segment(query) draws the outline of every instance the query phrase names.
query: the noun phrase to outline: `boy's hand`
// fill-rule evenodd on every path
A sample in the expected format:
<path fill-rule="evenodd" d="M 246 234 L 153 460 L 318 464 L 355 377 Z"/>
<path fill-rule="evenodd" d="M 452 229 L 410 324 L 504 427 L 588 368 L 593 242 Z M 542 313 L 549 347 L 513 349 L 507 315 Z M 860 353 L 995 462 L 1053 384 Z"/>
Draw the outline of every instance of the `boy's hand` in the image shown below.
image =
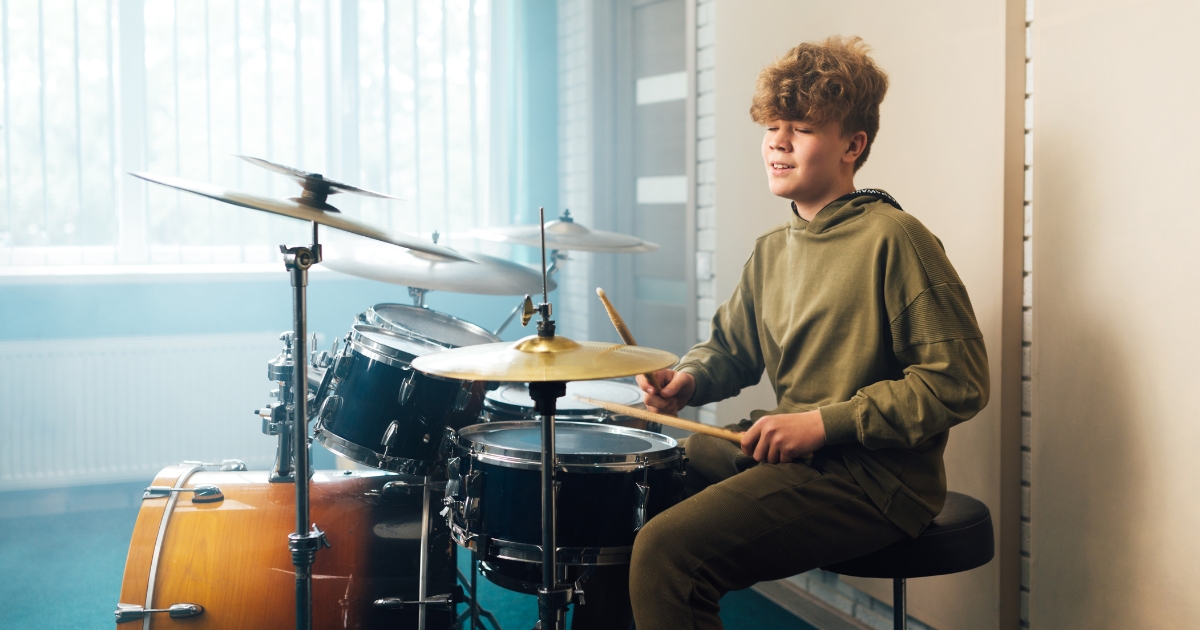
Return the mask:
<path fill-rule="evenodd" d="M 695 379 L 689 374 L 668 369 L 653 372 L 656 380 L 663 387 L 659 392 L 654 389 L 643 375 L 636 375 L 637 383 L 645 393 L 644 402 L 649 411 L 674 416 L 688 403 L 695 391 Z"/>
<path fill-rule="evenodd" d="M 826 435 L 819 409 L 801 413 L 772 415 L 761 417 L 742 437 L 741 446 L 744 453 L 760 462 L 777 463 L 786 463 L 799 460 L 825 445 Z"/>

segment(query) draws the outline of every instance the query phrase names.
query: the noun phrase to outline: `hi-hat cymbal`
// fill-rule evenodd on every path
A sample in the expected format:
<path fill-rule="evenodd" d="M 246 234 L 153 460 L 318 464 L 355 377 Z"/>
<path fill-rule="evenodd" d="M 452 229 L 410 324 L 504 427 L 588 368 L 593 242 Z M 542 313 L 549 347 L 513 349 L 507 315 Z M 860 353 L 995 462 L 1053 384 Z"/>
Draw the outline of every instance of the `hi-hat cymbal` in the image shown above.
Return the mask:
<path fill-rule="evenodd" d="M 505 382 L 535 382 L 592 380 L 624 377 L 671 367 L 678 358 L 669 352 L 644 347 L 594 342 L 577 342 L 562 336 L 544 338 L 534 335 L 515 342 L 505 342 L 464 347 L 426 355 L 413 360 L 412 367 L 425 373 L 462 380 L 479 380 Z"/>
<path fill-rule="evenodd" d="M 324 211 L 294 199 L 282 199 L 262 196 L 205 183 L 186 180 L 181 178 L 143 173 L 129 173 L 134 176 L 148 181 L 196 194 L 234 205 L 264 211 L 320 224 L 438 257 L 448 260 L 473 261 L 455 250 L 417 237 L 386 231 L 341 214 Z"/>
<path fill-rule="evenodd" d="M 658 249 L 658 245 L 630 235 L 591 229 L 574 221 L 568 210 L 557 220 L 545 222 L 545 246 L 549 249 L 584 251 L 604 253 L 630 253 L 651 252 Z M 519 225 L 471 231 L 471 236 L 487 240 L 537 247 L 541 247 L 541 225 Z"/>
<path fill-rule="evenodd" d="M 540 273 L 514 262 L 474 252 L 461 253 L 469 262 L 451 261 L 357 237 L 339 237 L 326 241 L 323 246 L 324 262 L 330 269 L 358 277 L 415 288 L 462 293 L 494 295 L 520 295 L 541 292 L 542 278 Z M 553 290 L 557 284 L 550 279 L 548 289 Z"/>

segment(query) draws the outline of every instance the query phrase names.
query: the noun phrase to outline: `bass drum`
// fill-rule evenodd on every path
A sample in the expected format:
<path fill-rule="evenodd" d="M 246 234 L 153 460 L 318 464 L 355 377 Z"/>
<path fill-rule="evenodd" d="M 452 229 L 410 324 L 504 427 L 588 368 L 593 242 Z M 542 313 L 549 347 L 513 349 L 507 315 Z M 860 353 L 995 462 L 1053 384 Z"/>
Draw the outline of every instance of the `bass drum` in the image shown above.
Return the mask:
<path fill-rule="evenodd" d="M 196 604 L 203 610 L 190 618 L 171 618 L 167 612 L 147 613 L 142 621 L 118 624 L 117 628 L 268 629 L 290 630 L 295 627 L 295 576 L 287 541 L 295 526 L 294 487 L 292 483 L 268 483 L 268 472 L 212 472 L 181 464 L 163 469 L 154 480 L 154 487 L 194 489 L 190 492 L 158 492 L 143 501 L 132 537 L 122 584 L 119 609 L 132 605 L 163 610 L 175 604 Z M 417 599 L 422 508 L 421 489 L 409 494 L 383 489 L 387 482 L 417 480 L 378 471 L 317 471 L 311 482 L 311 518 L 326 534 L 331 546 L 318 552 L 313 568 L 313 628 L 418 628 L 418 612 L 414 605 L 399 609 L 375 608 L 374 600 L 387 597 Z M 428 595 L 457 592 L 454 548 L 442 519 L 431 519 Z M 455 611 L 429 609 L 426 628 L 453 629 Z M 441 505 L 443 493 L 434 491 L 430 504 Z M 195 492 L 200 485 L 217 488 Z"/>

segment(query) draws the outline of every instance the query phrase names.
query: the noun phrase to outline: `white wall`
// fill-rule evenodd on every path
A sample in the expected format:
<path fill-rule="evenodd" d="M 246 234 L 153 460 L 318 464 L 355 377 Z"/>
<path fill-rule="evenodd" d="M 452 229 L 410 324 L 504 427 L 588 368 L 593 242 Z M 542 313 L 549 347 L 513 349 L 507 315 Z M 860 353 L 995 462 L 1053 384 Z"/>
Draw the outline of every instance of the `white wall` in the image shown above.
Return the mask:
<path fill-rule="evenodd" d="M 1200 428 L 1193 404 L 1200 390 L 1200 287 L 1196 270 L 1200 268 L 1200 214 L 1193 184 L 1200 161 L 1200 59 L 1195 46 L 1200 7 L 1195 1 L 1102 2 L 1078 0 L 1037 0 L 1034 22 L 1034 190 L 1033 523 L 1031 578 L 1031 627 L 1038 629 L 1121 627 L 1168 628 L 1196 627 L 1200 604 L 1200 544 L 1196 535 L 1200 508 L 1194 496 L 1200 472 Z"/>
<path fill-rule="evenodd" d="M 716 264 L 717 300 L 729 297 L 757 235 L 788 218 L 788 204 L 768 193 L 759 150 L 762 133 L 747 114 L 758 70 L 796 44 L 836 34 L 860 35 L 875 49 L 874 58 L 891 76 L 891 88 L 882 110 L 882 128 L 869 161 L 855 180 L 858 186 L 884 188 L 943 240 L 950 257 L 967 286 L 987 344 L 993 380 L 993 403 L 973 420 L 953 430 L 946 458 L 950 487 L 985 501 L 999 521 L 1001 515 L 1001 347 L 1005 246 L 1005 135 L 1007 3 L 1001 0 L 971 3 L 937 0 L 910 3 L 757 1 L 752 3 L 718 0 L 716 62 Z M 911 613 L 939 628 L 999 628 L 1001 604 L 999 564 L 995 563 L 964 574 L 913 581 L 908 588 Z M 773 408 L 774 396 L 762 386 L 718 407 L 719 422 L 735 421 L 753 408 Z M 890 585 L 859 580 L 853 583 L 890 602 Z"/>

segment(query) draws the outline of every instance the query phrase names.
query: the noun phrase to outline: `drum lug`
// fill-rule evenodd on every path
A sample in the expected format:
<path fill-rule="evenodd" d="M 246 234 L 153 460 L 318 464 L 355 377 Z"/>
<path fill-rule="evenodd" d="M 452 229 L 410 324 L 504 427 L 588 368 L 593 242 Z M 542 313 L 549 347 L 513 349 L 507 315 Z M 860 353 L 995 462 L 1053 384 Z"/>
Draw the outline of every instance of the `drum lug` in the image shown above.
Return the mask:
<path fill-rule="evenodd" d="M 650 491 L 649 486 L 639 482 L 635 484 L 635 488 L 637 505 L 634 516 L 634 526 L 633 530 L 637 532 L 644 526 L 648 519 L 647 508 L 648 510 L 648 499 Z"/>
<path fill-rule="evenodd" d="M 317 415 L 318 421 L 322 423 L 337 413 L 340 408 L 342 401 L 341 397 L 336 395 L 328 395 L 322 403 L 319 411 Z"/>
<path fill-rule="evenodd" d="M 117 609 L 114 613 L 117 624 L 142 620 L 151 613 L 167 612 L 170 618 L 188 618 L 201 615 L 204 611 L 203 605 L 188 603 L 176 603 L 164 609 L 147 609 L 142 606 L 119 603 Z"/>
<path fill-rule="evenodd" d="M 172 493 L 193 492 L 192 502 L 197 504 L 221 502 L 225 498 L 219 487 L 212 485 L 200 485 L 192 488 L 173 488 L 165 486 L 151 486 L 146 488 L 143 495 L 143 500 L 149 499 L 166 498 Z"/>
<path fill-rule="evenodd" d="M 480 514 L 480 502 L 482 494 L 482 487 L 484 479 L 481 471 L 473 471 L 466 477 L 466 497 L 463 503 L 463 518 L 468 528 L 472 530 L 476 530 L 478 526 L 478 522 Z"/>
<path fill-rule="evenodd" d="M 584 584 L 589 580 L 595 571 L 596 565 L 591 565 L 584 572 L 574 583 L 573 587 L 575 600 L 581 605 L 586 605 L 584 588 Z"/>
<path fill-rule="evenodd" d="M 443 434 L 443 439 L 440 450 L 441 454 L 445 457 L 449 457 L 458 445 L 458 433 L 451 427 L 445 427 Z"/>
<path fill-rule="evenodd" d="M 447 499 L 457 496 L 463 484 L 460 468 L 461 460 L 457 457 L 452 457 L 447 460 L 447 475 L 448 477 L 445 494 Z"/>
<path fill-rule="evenodd" d="M 415 376 L 415 372 L 414 372 L 402 382 L 398 394 L 397 400 L 400 405 L 405 405 L 409 400 L 414 389 L 413 380 Z"/>
<path fill-rule="evenodd" d="M 394 420 L 387 427 L 381 440 L 381 443 L 384 447 L 383 459 L 387 459 L 389 449 L 392 447 L 400 428 L 398 421 Z"/>
<path fill-rule="evenodd" d="M 464 381 L 461 386 L 459 391 L 456 396 L 455 403 L 453 409 L 454 412 L 460 412 L 466 410 L 472 397 L 473 381 Z"/>
<path fill-rule="evenodd" d="M 348 344 L 345 352 L 337 357 L 333 364 L 333 376 L 339 379 L 343 379 L 347 377 L 354 362 L 355 358 L 355 354 L 350 349 Z"/>

